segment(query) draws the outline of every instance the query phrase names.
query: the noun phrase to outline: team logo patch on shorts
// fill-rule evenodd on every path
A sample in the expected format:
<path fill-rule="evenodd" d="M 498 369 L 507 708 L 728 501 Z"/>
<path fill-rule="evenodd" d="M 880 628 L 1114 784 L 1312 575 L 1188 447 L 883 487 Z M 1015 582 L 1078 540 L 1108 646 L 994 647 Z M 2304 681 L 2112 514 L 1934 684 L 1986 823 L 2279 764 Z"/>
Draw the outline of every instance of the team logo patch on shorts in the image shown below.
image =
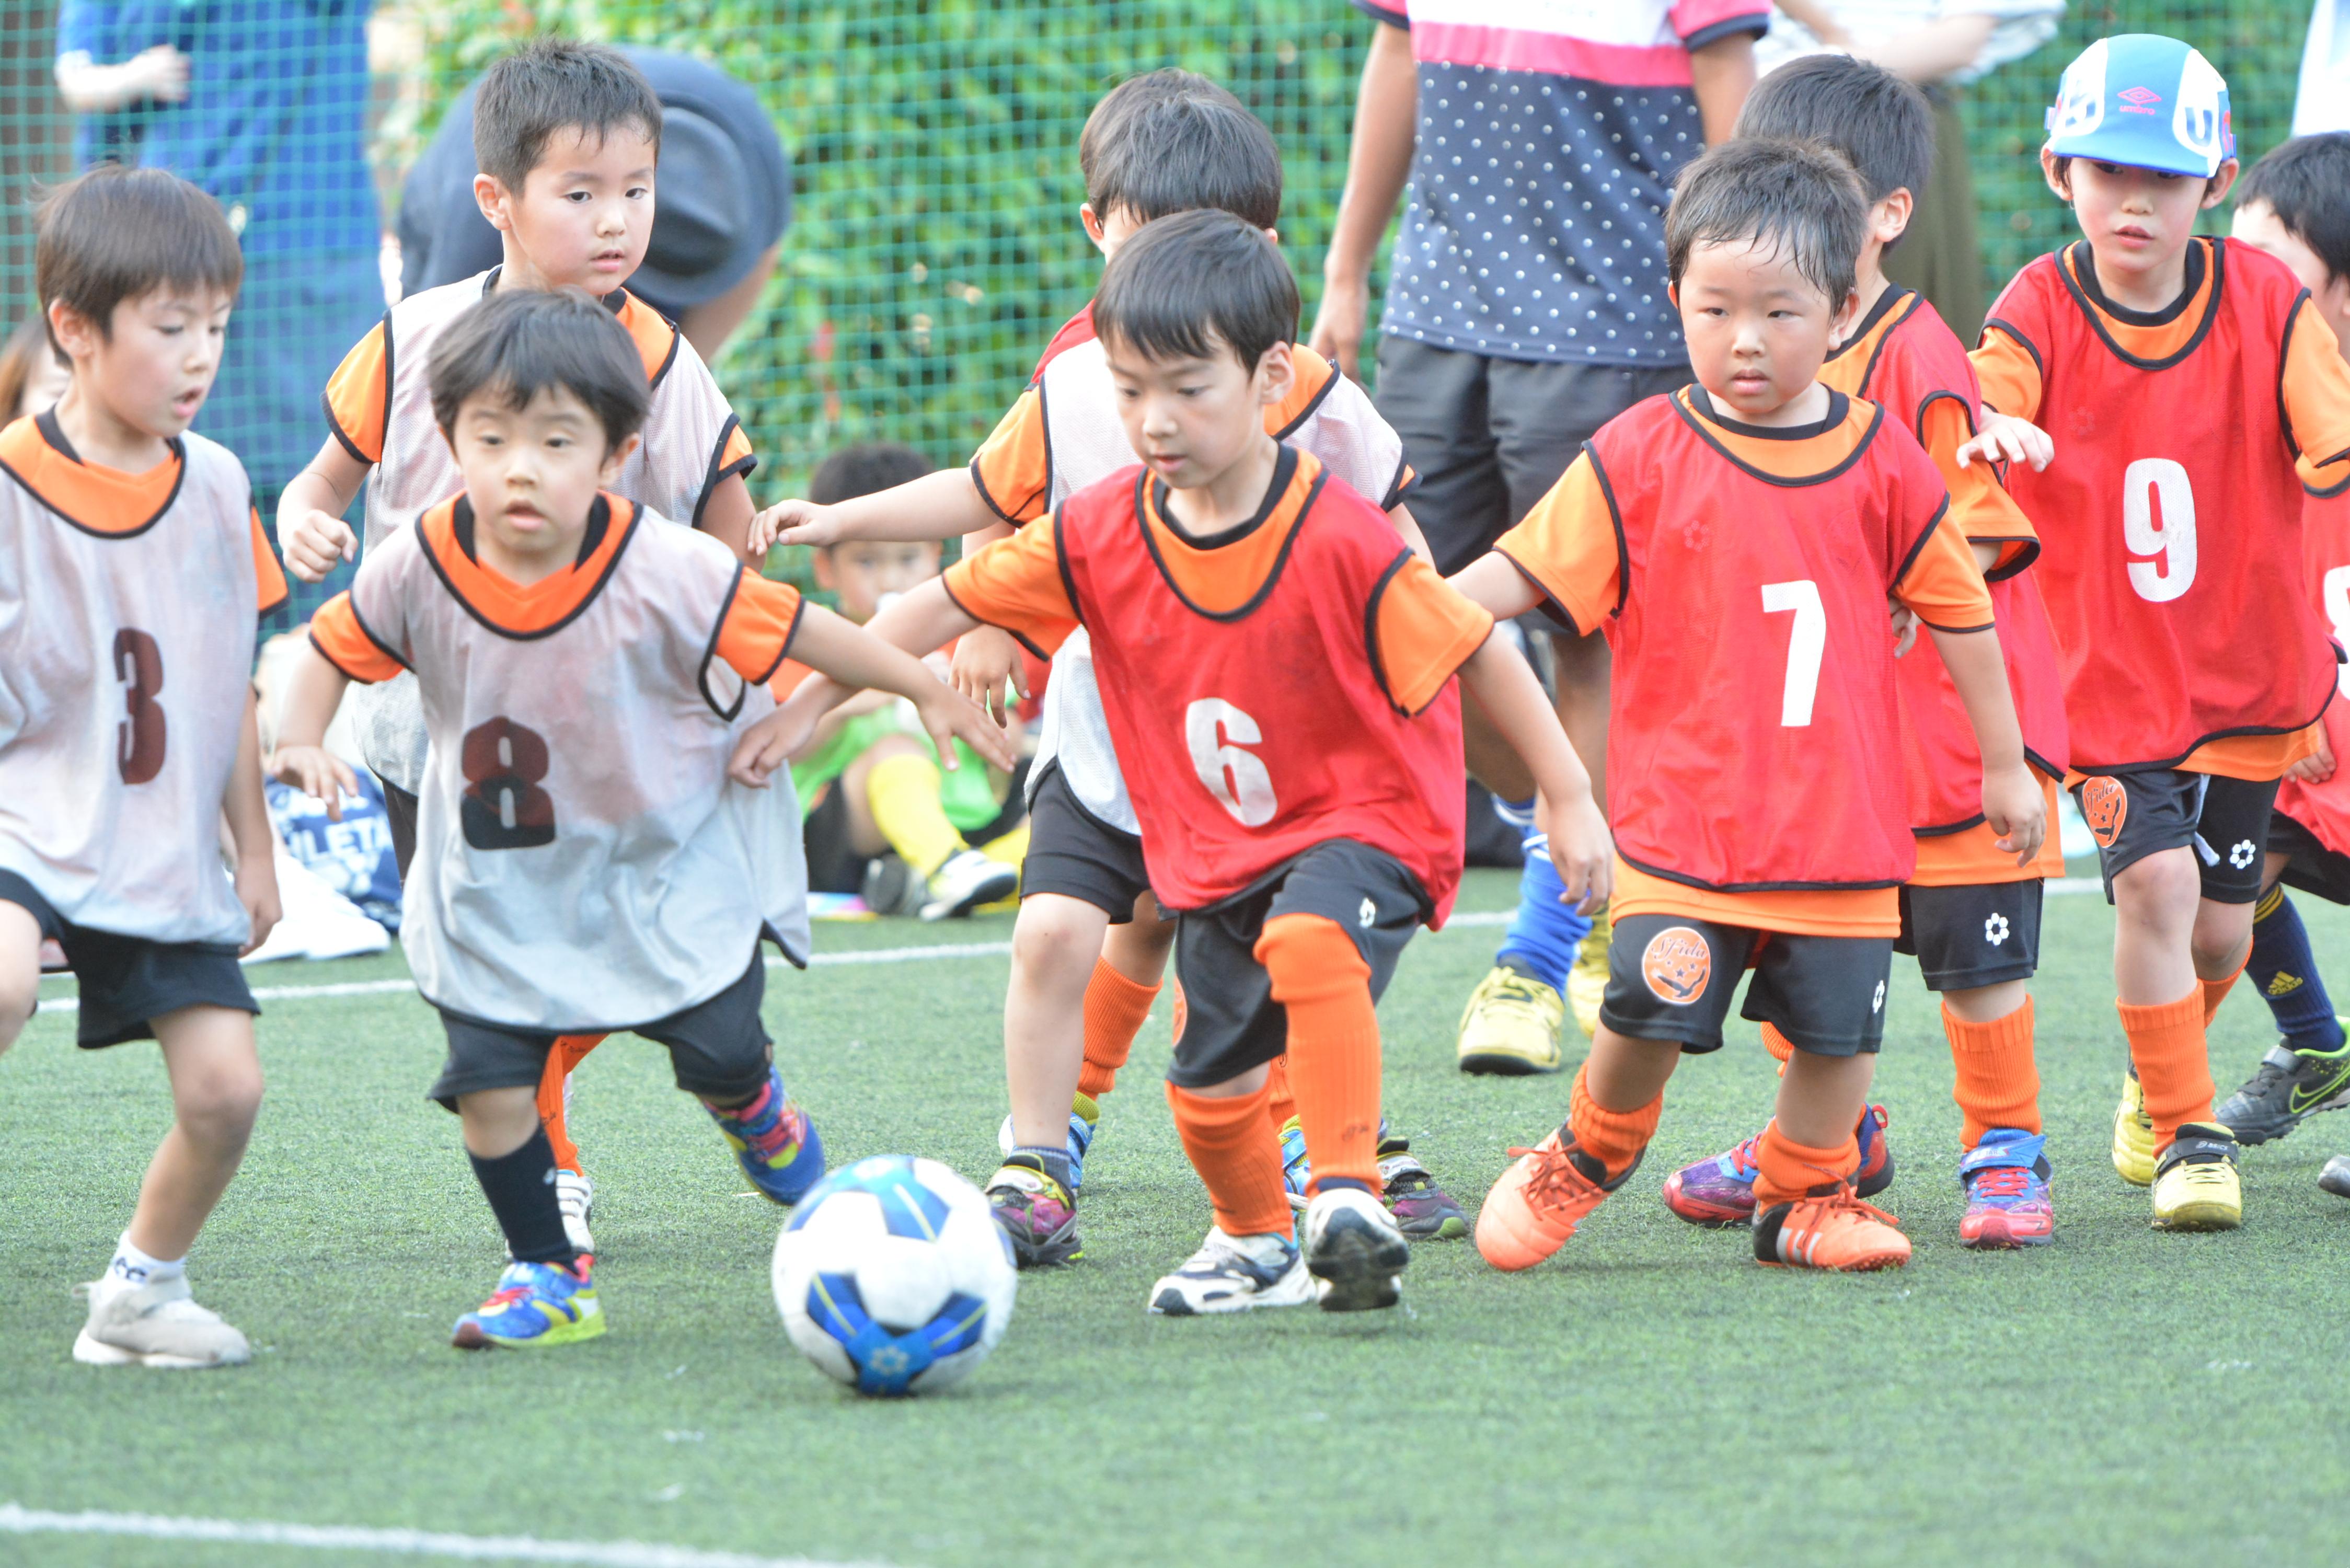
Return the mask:
<path fill-rule="evenodd" d="M 1171 1033 L 1172 1043 L 1179 1044 L 1183 1037 L 1188 1021 L 1188 1000 L 1180 981 L 1179 977 L 1170 981 L 1172 995 L 1172 1020 Z"/>
<path fill-rule="evenodd" d="M 2080 798 L 2084 817 L 2100 848 L 2112 848 L 2126 821 L 2127 800 L 2125 789 L 2118 780 L 2108 776 L 2098 776 L 2088 779 L 2082 787 Z"/>
<path fill-rule="evenodd" d="M 1652 994 L 1670 1005 L 1686 1006 L 1694 1004 L 1706 992 L 1711 971 L 1711 954 L 1702 934 L 1688 927 L 1671 927 L 1659 932 L 1646 944 L 1641 960 L 1642 975 Z"/>

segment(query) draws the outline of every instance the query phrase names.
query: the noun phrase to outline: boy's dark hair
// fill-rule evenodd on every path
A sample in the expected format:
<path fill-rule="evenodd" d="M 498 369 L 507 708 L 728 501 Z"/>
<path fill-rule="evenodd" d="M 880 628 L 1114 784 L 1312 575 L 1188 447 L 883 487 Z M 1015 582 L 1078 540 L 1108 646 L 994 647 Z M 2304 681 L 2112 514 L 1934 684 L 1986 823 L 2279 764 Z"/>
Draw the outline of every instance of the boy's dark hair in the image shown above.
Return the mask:
<path fill-rule="evenodd" d="M 463 312 L 434 343 L 426 369 L 434 420 L 445 434 L 452 429 L 465 400 L 487 391 L 518 411 L 541 391 L 557 389 L 568 391 L 595 413 L 606 434 L 608 451 L 641 429 L 650 399 L 642 360 L 632 337 L 608 309 L 583 291 L 567 287 L 546 291 L 507 288 Z"/>
<path fill-rule="evenodd" d="M 614 48 L 567 39 L 539 36 L 492 65 L 480 80 L 474 102 L 473 141 L 477 169 L 518 195 L 556 133 L 573 129 L 599 140 L 624 127 L 639 127 L 659 151 L 663 115 L 658 96 L 636 67 Z"/>
<path fill-rule="evenodd" d="M 1841 155 L 1822 144 L 1733 137 L 1682 168 L 1665 219 L 1669 278 L 1678 287 L 1696 245 L 1742 241 L 1766 242 L 1783 254 L 1839 309 L 1856 286 L 1857 262 L 1866 239 L 1868 203 L 1859 176 Z"/>
<path fill-rule="evenodd" d="M 242 285 L 243 265 L 237 236 L 218 202 L 193 184 L 164 170 L 103 164 L 59 187 L 42 202 L 37 218 L 35 285 L 44 320 L 52 301 L 61 301 L 109 337 L 116 306 L 160 288 L 217 291 L 234 296 Z"/>
<path fill-rule="evenodd" d="M 1823 54 L 1802 57 L 1771 72 L 1752 90 L 1737 120 L 1736 136 L 1819 142 L 1845 157 L 1859 173 L 1869 202 L 1876 203 L 1904 189 L 1921 200 L 1934 166 L 1937 131 L 1930 105 L 1918 88 L 1878 66 L 1848 55 Z"/>
<path fill-rule="evenodd" d="M 849 445 L 831 452 L 819 464 L 809 481 L 808 500 L 827 506 L 889 489 L 934 472 L 934 465 L 914 449 L 897 442 L 867 442 Z"/>
<path fill-rule="evenodd" d="M 2334 131 L 2293 139 L 2272 150 L 2250 169 L 2234 188 L 2238 209 L 2252 202 L 2266 204 L 2282 225 L 2317 255 L 2333 278 L 2350 277 L 2350 131 Z"/>
<path fill-rule="evenodd" d="M 1215 209 L 1233 214 L 1262 230 L 1277 225 L 1284 178 L 1277 149 L 1268 130 L 1226 88 L 1196 73 L 1170 67 L 1128 79 L 1100 100 L 1086 121 L 1079 141 L 1079 159 L 1087 203 L 1106 222 L 1116 210 L 1127 209 L 1141 223 L 1195 209 Z"/>
<path fill-rule="evenodd" d="M 1252 373 L 1271 346 L 1293 340 L 1299 320 L 1300 298 L 1294 275 L 1260 225 L 1223 211 L 1193 210 L 1148 223 L 1122 245 L 1107 265 L 1092 308 L 1097 335 L 1153 358 L 1211 358 L 1222 348 Z"/>

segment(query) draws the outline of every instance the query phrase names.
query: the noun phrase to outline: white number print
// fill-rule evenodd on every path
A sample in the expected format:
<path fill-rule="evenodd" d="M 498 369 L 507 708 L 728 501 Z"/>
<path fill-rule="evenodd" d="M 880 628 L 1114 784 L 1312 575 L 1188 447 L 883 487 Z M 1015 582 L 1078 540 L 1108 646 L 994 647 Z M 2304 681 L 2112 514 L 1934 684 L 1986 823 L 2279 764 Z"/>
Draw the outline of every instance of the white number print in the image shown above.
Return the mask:
<path fill-rule="evenodd" d="M 1276 815 L 1277 803 L 1273 783 L 1262 759 L 1241 747 L 1262 741 L 1261 728 L 1252 716 L 1220 698 L 1194 700 L 1185 713 L 1185 738 L 1200 782 L 1235 819 L 1248 828 L 1263 826 Z"/>
<path fill-rule="evenodd" d="M 2123 514 L 2126 545 L 2132 556 L 2154 558 L 2130 560 L 2126 570 L 2134 591 L 2148 602 L 2162 603 L 2180 598 L 2192 586 L 2197 567 L 2196 511 L 2190 479 L 2183 466 L 2169 459 L 2140 459 L 2129 462 L 2124 475 Z"/>
<path fill-rule="evenodd" d="M 2325 614 L 2337 641 L 2350 648 L 2350 566 L 2336 566 L 2326 570 L 2322 580 L 2322 596 Z M 2337 690 L 2346 698 L 2350 698 L 2350 665 L 2337 666 Z"/>
<path fill-rule="evenodd" d="M 1806 727 L 1811 723 L 1825 642 L 1825 618 L 1824 607 L 1814 581 L 1805 579 L 1761 586 L 1762 604 L 1765 613 L 1794 612 L 1783 693 L 1782 727 Z"/>

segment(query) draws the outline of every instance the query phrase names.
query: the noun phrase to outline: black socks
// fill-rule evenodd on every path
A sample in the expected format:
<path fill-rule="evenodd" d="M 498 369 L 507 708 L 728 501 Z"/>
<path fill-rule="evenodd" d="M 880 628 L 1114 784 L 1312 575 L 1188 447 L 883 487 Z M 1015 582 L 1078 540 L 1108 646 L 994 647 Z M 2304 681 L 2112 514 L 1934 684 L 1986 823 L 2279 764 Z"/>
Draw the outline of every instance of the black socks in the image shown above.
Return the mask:
<path fill-rule="evenodd" d="M 555 1188 L 556 1168 L 551 1144 L 543 1127 L 537 1127 L 519 1149 L 493 1160 L 468 1154 L 476 1177 L 517 1262 L 547 1262 L 576 1266 L 577 1254 L 567 1237 Z"/>

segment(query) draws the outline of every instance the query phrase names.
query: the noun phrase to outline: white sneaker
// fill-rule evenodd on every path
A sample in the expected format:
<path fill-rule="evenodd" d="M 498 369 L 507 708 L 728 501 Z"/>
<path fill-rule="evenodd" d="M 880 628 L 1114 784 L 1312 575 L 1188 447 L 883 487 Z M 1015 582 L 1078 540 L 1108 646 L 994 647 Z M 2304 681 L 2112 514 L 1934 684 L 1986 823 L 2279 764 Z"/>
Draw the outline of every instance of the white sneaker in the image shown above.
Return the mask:
<path fill-rule="evenodd" d="M 1315 1280 L 1319 1305 L 1327 1312 L 1350 1312 L 1393 1307 L 1399 1300 L 1399 1272 L 1408 1265 L 1410 1251 L 1391 1213 L 1374 1197 L 1357 1188 L 1332 1188 L 1316 1195 L 1305 1210 L 1303 1262 Z"/>
<path fill-rule="evenodd" d="M 1018 888 L 1019 868 L 989 858 L 977 850 L 966 848 L 951 855 L 928 879 L 928 900 L 920 909 L 920 919 L 926 922 L 966 916 L 978 907 L 1010 897 Z"/>
<path fill-rule="evenodd" d="M 594 1199 L 592 1182 L 584 1175 L 557 1168 L 555 1176 L 557 1201 L 567 1240 L 577 1251 L 583 1254 L 594 1254 L 596 1250 L 589 1226 Z"/>
<path fill-rule="evenodd" d="M 1152 1314 L 1184 1315 L 1235 1313 L 1259 1307 L 1304 1305 L 1313 1298 L 1314 1286 L 1299 1251 L 1284 1235 L 1269 1234 L 1233 1237 L 1212 1226 L 1201 1246 L 1180 1271 L 1159 1279 L 1153 1287 L 1149 1310 Z"/>
<path fill-rule="evenodd" d="M 153 1368 L 196 1369 L 243 1364 L 251 1360 L 250 1345 L 240 1332 L 193 1302 L 185 1273 L 138 1286 L 109 1275 L 74 1287 L 75 1297 L 88 1302 L 89 1315 L 73 1347 L 75 1361 L 96 1366 L 141 1366 Z"/>

